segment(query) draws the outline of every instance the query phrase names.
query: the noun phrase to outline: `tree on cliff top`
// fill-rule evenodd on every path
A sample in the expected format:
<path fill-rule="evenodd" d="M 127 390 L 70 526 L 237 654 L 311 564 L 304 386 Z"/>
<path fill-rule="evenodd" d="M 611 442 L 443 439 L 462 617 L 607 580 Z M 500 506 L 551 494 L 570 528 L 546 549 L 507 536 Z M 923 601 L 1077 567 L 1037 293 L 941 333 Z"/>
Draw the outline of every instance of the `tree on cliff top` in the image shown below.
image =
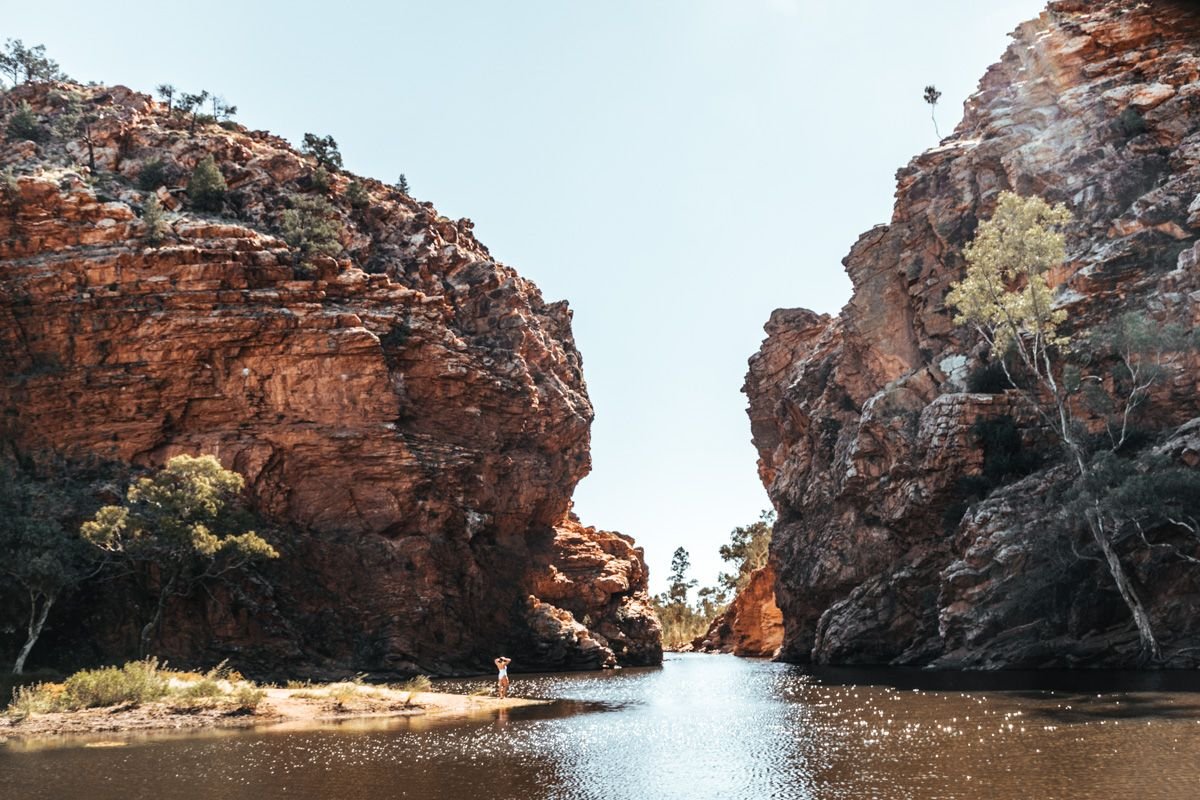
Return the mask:
<path fill-rule="evenodd" d="M 245 481 L 237 473 L 224 469 L 213 456 L 194 457 L 182 455 L 172 458 L 164 468 L 151 477 L 140 478 L 128 488 L 125 505 L 103 507 L 81 527 L 83 538 L 95 547 L 123 561 L 157 589 L 157 602 L 140 635 L 140 649 L 145 655 L 170 597 L 189 594 L 197 585 L 241 569 L 252 562 L 279 557 L 275 549 L 249 527 L 252 518 L 239 499 Z"/>
<path fill-rule="evenodd" d="M 942 94 L 934 85 L 927 85 L 924 89 L 923 99 L 931 108 L 931 119 L 935 128 L 935 133 L 940 141 L 940 132 L 937 125 L 935 113 L 936 109 L 936 105 Z"/>
<path fill-rule="evenodd" d="M 328 135 L 321 137 L 311 133 L 305 133 L 303 139 L 302 152 L 313 157 L 317 162 L 318 166 L 323 167 L 333 172 L 339 172 L 343 167 L 343 161 L 336 142 L 332 136 Z"/>
<path fill-rule="evenodd" d="M 990 347 L 993 361 L 1000 365 L 1011 388 L 1020 391 L 1060 441 L 1074 477 L 1067 493 L 1074 520 L 1082 519 L 1136 625 L 1144 657 L 1160 661 L 1161 650 L 1139 593 L 1116 548 L 1134 530 L 1146 531 L 1146 525 L 1166 524 L 1189 530 L 1187 521 L 1152 514 L 1154 506 L 1170 509 L 1186 498 L 1171 496 L 1171 490 L 1188 491 L 1184 481 L 1164 482 L 1158 488 L 1168 493 L 1134 507 L 1127 505 L 1130 496 L 1145 496 L 1146 475 L 1171 470 L 1160 462 L 1144 460 L 1136 464 L 1118 455 L 1129 440 L 1130 414 L 1147 399 L 1151 387 L 1166 374 L 1184 340 L 1175 343 L 1169 327 L 1123 318 L 1116 329 L 1105 328 L 1078 343 L 1080 349 L 1072 354 L 1070 338 L 1059 329 L 1068 314 L 1055 306 L 1046 273 L 1066 260 L 1065 237 L 1061 230 L 1072 218 L 1064 205 L 1051 206 L 1042 199 L 1001 193 L 993 217 L 980 225 L 974 240 L 964 249 L 967 271 L 946 296 L 946 304 L 956 309 L 955 323 L 970 326 Z M 1108 446 L 1098 446 L 1074 411 L 1080 405 L 1104 416 L 1108 433 Z M 1116 364 L 1110 376 L 1087 371 L 1106 364 Z"/>
<path fill-rule="evenodd" d="M 55 61 L 47 57 L 44 44 L 31 47 L 25 46 L 22 39 L 6 39 L 4 47 L 0 51 L 0 74 L 4 75 L 13 86 L 26 82 L 41 82 L 68 79 Z"/>
<path fill-rule="evenodd" d="M 740 591 L 748 583 L 750 574 L 766 565 L 772 529 L 775 519 L 775 512 L 771 510 L 762 511 L 758 520 L 748 525 L 735 527 L 730 535 L 730 544 L 720 546 L 719 553 L 724 561 L 730 562 L 736 567 L 733 573 L 721 573 L 718 578 L 720 585 L 727 590 L 735 592 Z"/>

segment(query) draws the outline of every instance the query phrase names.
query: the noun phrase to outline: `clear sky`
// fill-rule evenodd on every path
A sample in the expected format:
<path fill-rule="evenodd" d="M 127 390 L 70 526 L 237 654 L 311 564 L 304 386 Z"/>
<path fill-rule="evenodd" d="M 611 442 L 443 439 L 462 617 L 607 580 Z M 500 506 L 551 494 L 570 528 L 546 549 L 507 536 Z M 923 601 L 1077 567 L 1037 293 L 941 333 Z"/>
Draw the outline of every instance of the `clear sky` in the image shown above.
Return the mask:
<path fill-rule="evenodd" d="M 722 566 L 716 550 L 734 526 L 752 521 L 770 504 L 760 483 L 741 392 L 747 359 L 763 339 L 762 325 L 775 307 L 802 306 L 833 314 L 848 299 L 850 287 L 839 262 L 860 233 L 890 218 L 896 169 L 937 140 L 921 90 L 931 82 L 944 92 L 936 113 L 944 135 L 960 120 L 962 102 L 1007 44 L 1008 31 L 1041 11 L 1043 0 L 997 0 L 992 3 L 783 0 L 436 0 L 163 3 L 127 0 L 109 8 L 81 2 L 5 0 L 0 35 L 42 44 L 75 79 L 124 84 L 146 91 L 165 81 L 189 92 L 206 87 L 240 107 L 239 121 L 299 141 L 306 130 L 336 137 L 349 170 L 390 181 L 405 172 L 414 194 L 451 218 L 470 217 L 494 256 L 536 281 L 548 300 L 569 299 L 595 414 L 592 473 L 576 491 L 576 509 L 587 523 L 632 534 L 645 547 L 655 591 L 662 589 L 673 549 L 688 548 L 697 579 L 711 583 Z"/>

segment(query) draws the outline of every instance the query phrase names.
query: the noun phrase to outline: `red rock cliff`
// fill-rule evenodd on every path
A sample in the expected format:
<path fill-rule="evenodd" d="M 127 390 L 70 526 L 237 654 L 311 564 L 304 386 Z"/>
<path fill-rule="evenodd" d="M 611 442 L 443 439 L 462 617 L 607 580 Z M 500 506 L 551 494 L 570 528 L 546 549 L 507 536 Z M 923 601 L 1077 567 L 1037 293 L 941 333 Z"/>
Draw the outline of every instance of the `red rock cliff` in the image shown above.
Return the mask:
<path fill-rule="evenodd" d="M 452 221 L 389 186 L 339 173 L 324 190 L 311 162 L 278 138 L 236 126 L 200 125 L 196 131 L 146 96 L 125 89 L 40 85 L 9 91 L 10 105 L 27 100 L 48 129 L 65 113 L 61 93 L 81 92 L 84 108 L 98 116 L 90 142 L 71 136 L 0 146 L 0 167 L 11 169 L 0 203 L 0 433 L 20 451 L 101 456 L 149 468 L 178 453 L 211 453 L 245 476 L 255 506 L 283 529 L 282 558 L 218 603 L 200 598 L 178 603 L 163 627 L 162 655 L 193 659 L 226 657 L 258 671 L 457 672 L 485 667 L 503 650 L 519 668 L 594 667 L 607 662 L 656 663 L 660 657 L 657 622 L 647 604 L 645 565 L 629 539 L 581 526 L 567 516 L 574 484 L 589 471 L 590 407 L 566 302 L 546 303 L 534 285 L 497 261 L 472 237 L 470 220 Z M 284 209 L 301 195 L 326 197 L 332 204 L 343 254 L 314 257 L 308 269 L 277 235 Z M 230 186 L 223 215 L 193 214 L 181 189 L 194 165 L 210 153 Z M 148 246 L 141 214 L 149 193 L 133 188 L 142 169 L 160 159 L 170 179 L 160 195 L 170 228 L 160 246 Z M 129 646 L 127 623 L 99 624 L 93 652 L 113 657 Z M 544 625 L 547 606 L 567 621 L 560 627 Z M 353 180 L 368 194 L 353 204 L 347 194 Z"/>
<path fill-rule="evenodd" d="M 1005 188 L 1067 203 L 1077 220 L 1068 233 L 1069 263 L 1052 278 L 1077 334 L 1129 308 L 1194 329 L 1200 314 L 1200 18 L 1194 3 L 1054 2 L 1040 17 L 1019 27 L 1004 58 L 987 72 L 953 135 L 900 170 L 893 220 L 862 235 L 844 262 L 855 290 L 836 319 L 797 309 L 774 312 L 761 351 L 751 359 L 745 388 L 760 474 L 779 513 L 770 553 L 786 630 L 782 656 L 793 661 L 993 667 L 1131 664 L 1137 658 L 1136 633 L 1101 564 L 1074 556 L 1086 543 L 1038 533 L 1051 473 L 1042 472 L 995 492 L 962 514 L 962 479 L 979 475 L 985 455 L 971 429 L 977 420 L 1011 416 L 1031 447 L 1039 437 L 1014 393 L 968 394 L 964 378 L 979 362 L 979 349 L 956 329 L 943 301 L 949 285 L 963 274 L 962 248 Z M 1132 547 L 1122 552 L 1178 667 L 1195 665 L 1200 623 L 1192 610 L 1200 600 L 1200 578 L 1193 567 Z M 1162 453 L 1192 467 L 1200 461 L 1196 423 L 1186 424 L 1200 412 L 1195 356 L 1157 390 L 1144 413 L 1155 422 Z"/>

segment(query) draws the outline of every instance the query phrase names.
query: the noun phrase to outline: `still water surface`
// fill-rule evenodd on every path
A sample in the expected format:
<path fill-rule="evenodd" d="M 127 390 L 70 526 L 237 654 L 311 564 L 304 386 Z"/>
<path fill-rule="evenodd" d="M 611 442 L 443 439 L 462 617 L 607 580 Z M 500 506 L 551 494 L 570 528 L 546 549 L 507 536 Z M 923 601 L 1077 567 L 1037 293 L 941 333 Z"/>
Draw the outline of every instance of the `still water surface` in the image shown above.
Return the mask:
<path fill-rule="evenodd" d="M 662 669 L 514 678 L 514 694 L 557 699 L 557 703 L 474 720 L 404 720 L 297 731 L 259 730 L 126 739 L 123 747 L 0 745 L 0 799 L 71 798 L 110 800 L 219 798 L 223 800 L 417 798 L 465 800 L 568 800 L 826 798 L 1041 800 L 1131 798 L 1194 800 L 1200 796 L 1200 690 L 1196 676 L 1148 676 L 1157 685 L 1131 692 L 1131 677 L 1108 674 L 973 676 L 875 672 L 810 674 L 796 667 L 724 656 L 670 656 Z M 455 689 L 483 686 L 485 682 L 455 682 Z"/>

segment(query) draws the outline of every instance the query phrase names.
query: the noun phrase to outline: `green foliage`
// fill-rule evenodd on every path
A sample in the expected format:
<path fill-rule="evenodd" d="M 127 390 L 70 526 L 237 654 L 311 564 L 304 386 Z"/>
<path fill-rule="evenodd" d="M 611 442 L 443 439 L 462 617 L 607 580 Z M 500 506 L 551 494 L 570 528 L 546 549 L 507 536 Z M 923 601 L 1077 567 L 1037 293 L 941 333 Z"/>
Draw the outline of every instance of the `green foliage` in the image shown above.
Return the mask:
<path fill-rule="evenodd" d="M 152 246 L 161 244 L 169 230 L 160 201 L 156 195 L 151 195 L 143 207 L 142 221 L 145 226 L 143 237 L 146 242 Z"/>
<path fill-rule="evenodd" d="M 931 107 L 931 116 L 935 129 L 935 133 L 940 140 L 940 132 L 938 128 L 935 115 L 936 105 L 942 94 L 934 85 L 928 85 L 924 88 L 923 97 L 924 101 Z"/>
<path fill-rule="evenodd" d="M 670 582 L 667 597 L 671 603 L 686 603 L 689 590 L 698 584 L 696 580 L 687 578 L 687 573 L 690 569 L 690 557 L 686 549 L 679 546 L 673 553 L 671 565 Z"/>
<path fill-rule="evenodd" d="M 969 371 L 966 377 L 966 384 L 968 392 L 987 394 L 1000 394 L 1013 387 L 1004 366 L 996 360 L 978 365 Z"/>
<path fill-rule="evenodd" d="M 194 132 L 203 114 L 204 104 L 210 98 L 210 94 L 206 89 L 196 93 L 182 93 L 176 106 L 176 110 L 185 116 L 190 114 L 189 132 Z"/>
<path fill-rule="evenodd" d="M 82 536 L 95 547 L 144 571 L 151 567 L 158 578 L 158 603 L 153 617 L 142 630 L 141 645 L 144 654 L 170 595 L 187 592 L 194 584 L 238 570 L 253 562 L 279 557 L 272 546 L 248 528 L 252 519 L 239 500 L 244 481 L 237 473 L 224 469 L 214 457 L 180 455 L 171 459 L 164 468 L 151 477 L 140 478 L 129 487 L 124 506 L 103 506 L 82 528 Z"/>
<path fill-rule="evenodd" d="M 1144 659 L 1159 660 L 1162 653 L 1145 607 L 1117 548 L 1132 528 L 1143 532 L 1143 523 L 1118 504 L 1125 479 L 1112 476 L 1129 473 L 1131 467 L 1119 453 L 1130 443 L 1132 415 L 1149 396 L 1150 388 L 1165 375 L 1175 352 L 1191 340 L 1181 332 L 1157 324 L 1142 315 L 1125 315 L 1094 332 L 1073 355 L 1075 363 L 1066 362 L 1068 340 L 1057 331 L 1067 312 L 1054 308 L 1046 273 L 1065 259 L 1065 236 L 1058 230 L 1072 219 L 1066 208 L 1002 192 L 993 218 L 980 225 L 974 241 L 965 248 L 967 275 L 946 294 L 947 305 L 956 308 L 956 323 L 972 326 L 987 343 L 1014 385 L 1006 358 L 1012 358 L 1030 383 L 1019 387 L 1046 427 L 1056 433 L 1072 471 L 1067 494 L 1074 506 L 1064 517 L 1071 526 L 1085 526 L 1136 626 Z M 1078 393 L 1086 406 L 1105 418 L 1110 447 L 1095 453 L 1085 424 L 1075 418 Z M 1001 453 L 1012 450 L 1016 431 L 994 430 L 992 446 Z M 1024 467 L 1005 457 L 985 466 L 995 475 Z M 1111 375 L 1097 374 L 1096 366 L 1116 365 Z"/>
<path fill-rule="evenodd" d="M 155 90 L 166 103 L 168 108 L 168 113 L 173 112 L 173 102 L 176 91 L 175 87 L 167 82 L 156 86 Z"/>
<path fill-rule="evenodd" d="M 222 210 L 227 187 L 225 180 L 216 164 L 213 156 L 209 153 L 197 163 L 187 184 L 187 193 L 193 207 L 200 211 L 218 213 Z"/>
<path fill-rule="evenodd" d="M 1179 354 L 1195 347 L 1194 337 L 1179 324 L 1161 324 L 1143 313 L 1134 311 L 1125 313 L 1093 330 L 1086 338 L 1080 355 L 1082 366 L 1073 365 L 1065 371 L 1064 382 L 1069 390 L 1080 391 L 1088 409 L 1105 418 L 1107 435 L 1113 448 L 1118 449 L 1125 445 L 1133 430 L 1131 425 L 1154 385 L 1162 381 L 1177 364 Z M 1092 363 L 1113 364 L 1109 376 L 1087 375 L 1083 370 Z"/>
<path fill-rule="evenodd" d="M 971 428 L 984 452 L 982 474 L 992 488 L 1008 480 L 1031 474 L 1039 465 L 1040 460 L 1036 454 L 1023 446 L 1021 433 L 1012 417 L 1008 415 L 978 419 Z"/>
<path fill-rule="evenodd" d="M 310 260 L 317 255 L 336 256 L 342 249 L 340 239 L 341 227 L 334 207 L 323 198 L 296 196 L 291 199 L 291 207 L 283 212 L 281 223 L 281 236 L 287 244 L 298 251 L 299 263 L 303 266 L 310 266 Z"/>
<path fill-rule="evenodd" d="M 722 573 L 719 577 L 719 583 L 726 589 L 735 593 L 743 589 L 748 582 L 752 572 L 766 565 L 772 530 L 775 520 L 775 511 L 767 510 L 760 513 L 760 519 L 746 526 L 740 526 L 731 531 L 729 544 L 720 546 L 719 554 L 724 561 L 731 562 L 736 570 L 732 573 Z"/>
<path fill-rule="evenodd" d="M 229 671 L 223 663 L 199 676 L 167 672 L 155 658 L 127 663 L 120 667 L 113 666 L 82 670 L 72 675 L 62 684 L 42 683 L 17 688 L 6 711 L 10 717 L 22 718 L 30 714 L 72 711 L 89 708 L 140 704 L 165 700 L 177 708 L 228 706 L 240 711 L 256 709 L 266 695 L 265 690 Z"/>
<path fill-rule="evenodd" d="M 109 667 L 79 671 L 68 678 L 65 683 L 65 691 L 61 700 L 61 707 L 65 710 L 76 710 L 81 708 L 102 707 L 131 703 L 137 704 L 160 699 L 166 696 L 169 690 L 168 680 L 161 672 L 157 659 L 150 658 L 145 660 L 130 662 L 121 667 Z"/>
<path fill-rule="evenodd" d="M 351 182 L 346 191 L 346 198 L 352 208 L 359 209 L 367 207 L 370 202 L 370 197 L 367 189 L 361 182 L 356 180 Z"/>
<path fill-rule="evenodd" d="M 161 157 L 145 162 L 139 172 L 135 185 L 140 191 L 153 191 L 159 187 L 168 185 L 174 178 L 172 171 Z"/>
<path fill-rule="evenodd" d="M 255 710 L 266 696 L 266 690 L 250 684 L 244 683 L 235 688 L 231 696 L 233 702 L 239 709 L 251 711 Z"/>
<path fill-rule="evenodd" d="M 410 193 L 409 183 L 408 182 L 405 174 L 401 173 L 395 185 L 395 188 L 406 195 Z"/>
<path fill-rule="evenodd" d="M 1066 311 L 1052 308 L 1052 293 L 1047 280 L 1046 271 L 1065 260 L 1065 237 L 1058 229 L 1071 221 L 1071 215 L 1064 205 L 1051 206 L 1039 197 L 1024 198 L 1011 192 L 1002 192 L 993 217 L 980 225 L 973 241 L 964 248 L 967 269 L 964 279 L 954 284 L 946 297 L 947 305 L 956 308 L 956 324 L 973 326 L 992 343 L 994 353 L 1003 354 L 1009 346 L 1027 338 L 1035 340 L 1034 350 L 1041 352 L 1042 345 L 1066 342 L 1057 333 L 1057 328 L 1066 319 Z"/>
<path fill-rule="evenodd" d="M 323 167 L 333 172 L 339 172 L 343 167 L 343 161 L 336 142 L 332 136 L 320 137 L 311 133 L 304 133 L 302 152 L 315 158 L 318 166 Z"/>
<path fill-rule="evenodd" d="M 328 193 L 332 185 L 332 177 L 330 172 L 323 166 L 318 166 L 310 173 L 309 180 L 312 188 L 320 192 Z"/>
<path fill-rule="evenodd" d="M 26 82 L 48 82 L 68 79 L 57 63 L 46 56 L 45 45 L 25 46 L 21 39 L 6 39 L 4 47 L 0 51 L 0 74 L 4 75 L 13 86 Z"/>
<path fill-rule="evenodd" d="M 29 601 L 25 615 L 26 640 L 14 664 L 14 673 L 21 674 L 26 659 L 40 635 L 51 608 L 62 595 L 96 573 L 98 560 L 95 554 L 70 526 L 70 521 L 89 507 L 89 499 L 84 489 L 64 475 L 54 475 L 46 480 L 22 470 L 0 464 L 0 554 L 0 577 Z"/>
<path fill-rule="evenodd" d="M 11 115 L 7 124 L 6 134 L 9 141 L 33 141 L 39 143 L 49 140 L 50 132 L 38 120 L 37 116 L 27 102 L 23 101 L 16 111 Z"/>

